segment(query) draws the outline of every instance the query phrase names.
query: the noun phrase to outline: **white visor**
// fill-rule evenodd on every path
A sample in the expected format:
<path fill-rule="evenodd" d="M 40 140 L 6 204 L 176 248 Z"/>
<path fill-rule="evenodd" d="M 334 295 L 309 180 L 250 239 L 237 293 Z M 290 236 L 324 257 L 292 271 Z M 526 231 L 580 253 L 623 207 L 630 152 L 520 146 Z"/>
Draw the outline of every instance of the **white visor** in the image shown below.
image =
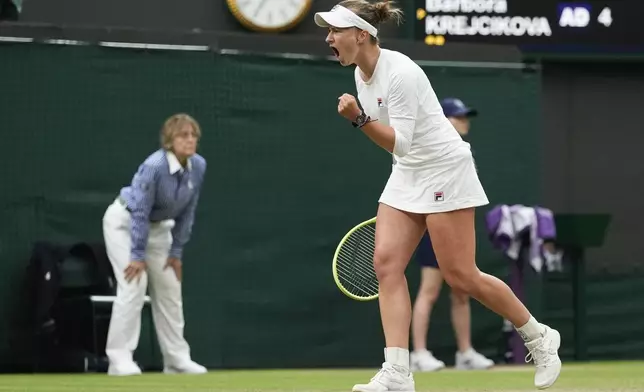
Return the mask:
<path fill-rule="evenodd" d="M 346 28 L 355 27 L 368 32 L 372 37 L 377 37 L 378 31 L 375 27 L 360 17 L 352 11 L 340 5 L 335 5 L 330 12 L 319 12 L 315 14 L 314 19 L 316 24 L 321 27 L 325 27 Z"/>

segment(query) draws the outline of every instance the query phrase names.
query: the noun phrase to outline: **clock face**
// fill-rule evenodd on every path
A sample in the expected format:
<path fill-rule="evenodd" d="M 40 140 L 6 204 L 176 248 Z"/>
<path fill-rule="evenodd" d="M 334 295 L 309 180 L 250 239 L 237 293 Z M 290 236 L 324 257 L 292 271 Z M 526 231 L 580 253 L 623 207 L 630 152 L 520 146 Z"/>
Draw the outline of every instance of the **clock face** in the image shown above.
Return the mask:
<path fill-rule="evenodd" d="M 278 30 L 296 24 L 306 13 L 312 2 L 311 0 L 237 0 L 231 2 L 231 10 L 244 20 L 242 22 L 256 28 L 268 30 Z"/>

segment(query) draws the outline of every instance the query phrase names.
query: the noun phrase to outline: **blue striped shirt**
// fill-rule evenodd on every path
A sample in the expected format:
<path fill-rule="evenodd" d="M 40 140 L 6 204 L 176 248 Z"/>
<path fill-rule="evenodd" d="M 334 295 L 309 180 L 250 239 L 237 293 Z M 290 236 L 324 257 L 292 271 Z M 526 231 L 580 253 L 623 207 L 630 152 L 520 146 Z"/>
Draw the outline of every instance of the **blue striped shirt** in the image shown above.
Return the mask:
<path fill-rule="evenodd" d="M 189 158 L 185 170 L 173 153 L 160 149 L 149 156 L 139 167 L 130 186 L 121 189 L 120 196 L 125 202 L 131 214 L 131 260 L 144 261 L 150 222 L 172 219 L 176 220 L 172 232 L 172 244 L 169 257 L 182 258 L 183 248 L 190 238 L 194 220 L 194 216 L 206 170 L 206 160 L 201 156 L 196 154 Z"/>

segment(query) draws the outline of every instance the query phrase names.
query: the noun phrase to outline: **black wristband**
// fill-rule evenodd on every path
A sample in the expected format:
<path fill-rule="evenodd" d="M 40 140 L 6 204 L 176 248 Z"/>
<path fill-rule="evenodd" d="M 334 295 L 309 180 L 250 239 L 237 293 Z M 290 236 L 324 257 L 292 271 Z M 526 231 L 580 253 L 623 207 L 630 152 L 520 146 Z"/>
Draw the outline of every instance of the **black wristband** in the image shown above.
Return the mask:
<path fill-rule="evenodd" d="M 357 116 L 356 121 L 352 122 L 352 125 L 357 128 L 360 128 L 371 121 L 371 118 L 368 116 L 363 112 L 361 114 Z"/>

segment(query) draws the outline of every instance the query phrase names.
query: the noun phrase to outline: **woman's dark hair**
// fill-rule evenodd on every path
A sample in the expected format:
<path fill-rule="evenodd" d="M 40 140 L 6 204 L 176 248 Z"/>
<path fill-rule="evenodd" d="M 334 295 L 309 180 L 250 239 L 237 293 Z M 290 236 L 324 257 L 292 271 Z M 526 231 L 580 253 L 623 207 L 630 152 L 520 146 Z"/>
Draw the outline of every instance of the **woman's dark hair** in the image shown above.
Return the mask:
<path fill-rule="evenodd" d="M 386 0 L 373 3 L 367 0 L 343 0 L 338 4 L 344 7 L 351 10 L 363 19 L 378 29 L 381 24 L 392 21 L 399 25 L 403 19 L 403 11 L 399 8 L 395 7 L 395 2 Z M 372 36 L 373 41 L 378 42 L 378 39 Z"/>

